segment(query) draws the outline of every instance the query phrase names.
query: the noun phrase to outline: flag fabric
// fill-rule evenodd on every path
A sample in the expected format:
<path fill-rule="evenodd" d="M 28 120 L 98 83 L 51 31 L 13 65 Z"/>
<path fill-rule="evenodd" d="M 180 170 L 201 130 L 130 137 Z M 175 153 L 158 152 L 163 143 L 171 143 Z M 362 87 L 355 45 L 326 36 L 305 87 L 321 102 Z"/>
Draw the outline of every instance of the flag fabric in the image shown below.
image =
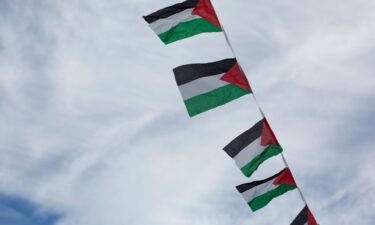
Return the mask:
<path fill-rule="evenodd" d="M 285 168 L 277 174 L 273 176 L 266 179 L 240 185 L 236 187 L 246 201 L 253 212 L 254 212 L 264 207 L 275 198 L 289 191 L 293 190 L 297 188 L 295 181 L 289 169 Z"/>
<path fill-rule="evenodd" d="M 250 177 L 257 169 L 263 162 L 272 157 L 277 155 L 283 151 L 268 123 L 264 117 L 252 127 L 237 137 L 226 146 L 224 147 L 224 151 L 231 157 L 232 157 L 237 165 L 245 176 Z"/>
<path fill-rule="evenodd" d="M 223 32 L 220 24 L 210 0 L 189 0 L 176 4 L 157 11 L 147 16 L 144 16 L 144 18 L 151 28 L 165 44 L 169 44 L 179 40 L 194 36 L 201 33 L 214 32 Z"/>
<path fill-rule="evenodd" d="M 297 216 L 291 224 L 292 225 L 318 225 L 313 215 L 309 209 L 307 205 L 302 209 L 302 210 Z"/>
<path fill-rule="evenodd" d="M 191 117 L 227 103 L 233 100 L 252 92 L 249 84 L 245 75 L 241 69 L 235 58 L 231 58 L 214 62 L 202 64 L 191 64 L 180 66 L 174 69 L 175 78 L 189 115 Z"/>

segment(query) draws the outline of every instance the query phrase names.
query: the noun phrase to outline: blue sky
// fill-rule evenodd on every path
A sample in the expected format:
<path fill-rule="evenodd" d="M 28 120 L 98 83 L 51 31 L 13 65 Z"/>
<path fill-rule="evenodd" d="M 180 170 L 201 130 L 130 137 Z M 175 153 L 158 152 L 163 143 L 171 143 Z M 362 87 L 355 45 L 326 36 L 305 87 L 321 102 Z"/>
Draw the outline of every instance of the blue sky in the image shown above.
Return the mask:
<path fill-rule="evenodd" d="M 172 68 L 183 64 L 214 61 L 233 56 L 221 33 L 204 34 L 165 47 L 140 16 L 177 2 L 173 0 L 152 1 L 148 0 L 79 0 L 57 1 L 22 0 L 0 0 L 0 123 L 4 129 L 0 129 L 0 207 L 17 211 L 19 221 L 30 221 L 34 219 L 59 225 L 126 225 L 186 225 L 224 225 L 231 224 L 244 225 L 289 224 L 303 206 L 297 192 L 291 192 L 277 199 L 257 213 L 252 213 L 234 187 L 250 180 L 243 177 L 233 162 L 221 149 L 231 140 L 259 120 L 260 116 L 252 97 L 247 96 L 192 119 L 188 117 L 172 74 Z M 218 14 L 229 35 L 238 58 L 283 148 L 291 169 L 311 208 L 320 224 L 374 225 L 375 198 L 374 153 L 375 69 L 375 2 L 371 0 L 340 1 L 336 0 L 296 1 L 246 0 L 212 0 Z M 283 166 L 280 157 L 275 157 L 264 164 L 254 175 L 254 179 L 261 179 L 273 174 Z"/>
<path fill-rule="evenodd" d="M 23 225 L 27 224 L 42 225 L 47 225 L 56 224 L 56 223 L 60 217 L 60 215 L 54 212 L 50 212 L 45 210 L 41 209 L 43 208 L 30 202 L 26 199 L 19 198 L 19 197 L 5 195 L 1 194 L 0 197 L 0 225 Z"/>

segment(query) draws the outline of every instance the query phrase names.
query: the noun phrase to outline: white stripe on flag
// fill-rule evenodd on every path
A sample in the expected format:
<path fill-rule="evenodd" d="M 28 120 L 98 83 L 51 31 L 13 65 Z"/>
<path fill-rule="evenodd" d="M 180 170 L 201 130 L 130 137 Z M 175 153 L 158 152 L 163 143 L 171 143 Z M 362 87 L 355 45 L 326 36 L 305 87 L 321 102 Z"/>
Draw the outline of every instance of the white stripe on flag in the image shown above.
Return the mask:
<path fill-rule="evenodd" d="M 226 85 L 229 84 L 226 82 L 219 79 L 225 74 L 218 74 L 220 75 L 216 75 L 205 77 L 203 77 L 185 84 L 179 86 L 180 91 L 183 98 L 185 100 L 189 99 L 198 95 L 206 93 Z"/>
<path fill-rule="evenodd" d="M 249 202 L 255 198 L 268 192 L 278 187 L 280 185 L 274 185 L 273 183 L 276 178 L 275 179 L 259 185 L 247 191 L 242 193 L 243 198 L 247 201 L 245 202 Z"/>
<path fill-rule="evenodd" d="M 193 9 L 188 9 L 183 11 L 166 18 L 160 19 L 150 24 L 149 25 L 152 30 L 154 30 L 155 33 L 160 34 L 165 32 L 176 26 L 180 23 L 185 22 L 196 19 L 201 17 L 192 14 Z"/>
<path fill-rule="evenodd" d="M 239 167 L 241 168 L 247 164 L 251 161 L 257 156 L 263 152 L 265 148 L 264 146 L 261 146 L 261 137 L 260 137 L 254 141 L 247 146 L 241 151 L 233 158 L 238 166 Z"/>

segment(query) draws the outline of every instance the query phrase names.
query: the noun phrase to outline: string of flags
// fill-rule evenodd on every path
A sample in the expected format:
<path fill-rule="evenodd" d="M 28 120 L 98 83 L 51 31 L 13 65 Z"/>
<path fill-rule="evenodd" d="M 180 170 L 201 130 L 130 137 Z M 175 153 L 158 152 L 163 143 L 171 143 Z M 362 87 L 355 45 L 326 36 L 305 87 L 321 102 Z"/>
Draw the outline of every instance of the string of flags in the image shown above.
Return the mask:
<path fill-rule="evenodd" d="M 234 139 L 222 149 L 233 159 L 245 177 L 250 177 L 267 159 L 280 155 L 286 167 L 278 173 L 268 178 L 239 185 L 236 188 L 243 197 L 252 211 L 254 212 L 266 206 L 275 198 L 293 190 L 298 190 L 305 206 L 291 223 L 291 225 L 318 225 L 300 189 L 295 181 L 283 154 L 283 149 L 279 143 L 254 95 L 246 76 L 236 58 L 229 58 L 214 62 L 189 64 L 177 67 L 173 69 L 176 81 L 186 107 L 189 116 L 193 117 L 239 98 L 248 94 L 252 94 L 262 116 L 260 121 Z M 164 44 L 169 44 L 204 33 L 223 32 L 231 51 L 235 55 L 234 51 L 227 35 L 217 16 L 213 6 L 210 0 L 188 0 L 162 9 L 143 17 L 150 27 L 158 36 Z"/>

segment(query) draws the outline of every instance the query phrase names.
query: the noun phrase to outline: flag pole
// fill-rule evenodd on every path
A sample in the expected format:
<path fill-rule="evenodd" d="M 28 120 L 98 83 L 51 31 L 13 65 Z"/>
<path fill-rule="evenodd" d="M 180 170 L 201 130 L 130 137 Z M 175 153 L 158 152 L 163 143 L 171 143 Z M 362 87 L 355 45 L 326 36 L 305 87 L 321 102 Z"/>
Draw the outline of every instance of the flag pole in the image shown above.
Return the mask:
<path fill-rule="evenodd" d="M 220 25 L 222 29 L 227 43 L 234 57 L 236 58 L 237 62 L 239 62 L 233 47 L 228 36 L 226 31 L 225 31 L 224 27 L 220 21 Z M 266 118 L 265 114 L 257 100 L 257 99 L 253 91 L 252 90 L 252 95 L 255 102 L 260 113 L 263 118 Z M 308 205 L 306 200 L 299 186 L 297 184 L 297 188 L 301 198 L 305 205 Z M 283 153 L 281 151 L 281 157 L 283 162 L 286 167 L 290 169 L 289 165 L 287 162 L 285 157 Z M 238 63 L 240 69 L 243 74 L 245 74 L 241 66 L 241 63 Z M 272 131 L 272 128 L 271 129 Z"/>

